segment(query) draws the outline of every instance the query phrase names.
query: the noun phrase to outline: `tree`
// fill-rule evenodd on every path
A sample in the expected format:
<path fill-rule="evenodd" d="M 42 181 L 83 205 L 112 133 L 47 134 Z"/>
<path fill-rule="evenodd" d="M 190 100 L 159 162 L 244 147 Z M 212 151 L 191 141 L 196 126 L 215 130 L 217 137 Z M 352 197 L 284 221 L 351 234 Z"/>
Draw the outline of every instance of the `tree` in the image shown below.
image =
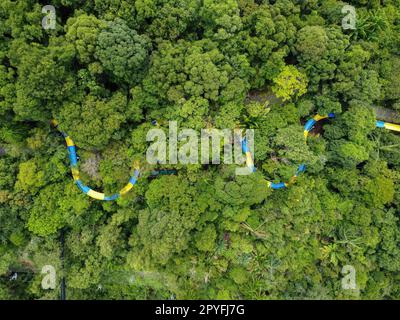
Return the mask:
<path fill-rule="evenodd" d="M 388 58 L 383 60 L 381 66 L 383 82 L 384 97 L 389 100 L 393 99 L 394 100 L 400 100 L 399 80 L 397 76 L 400 71 L 400 58 L 393 56 L 389 56 Z"/>
<path fill-rule="evenodd" d="M 211 251 L 214 249 L 215 245 L 215 241 L 217 236 L 215 228 L 213 225 L 209 225 L 203 229 L 200 233 L 199 231 L 195 237 L 196 245 L 196 246 L 199 250 L 204 251 Z"/>
<path fill-rule="evenodd" d="M 199 205 L 199 201 L 195 196 L 197 190 L 186 181 L 174 176 L 165 176 L 155 180 L 149 185 L 149 189 L 146 193 L 147 209 L 143 210 L 139 213 L 139 222 L 135 231 L 131 237 L 131 244 L 135 246 L 130 259 L 132 267 L 136 270 L 143 267 L 154 265 L 165 265 L 170 259 L 188 248 L 189 242 L 191 237 L 190 232 L 195 228 L 196 222 L 200 215 L 206 208 Z"/>
<path fill-rule="evenodd" d="M 303 61 L 307 61 L 316 62 L 324 57 L 328 49 L 328 45 L 329 39 L 326 30 L 321 26 L 307 26 L 298 31 L 297 40 L 295 47 L 296 50 L 299 54 L 299 58 Z"/>
<path fill-rule="evenodd" d="M 226 103 L 230 101 L 244 98 L 244 94 L 246 87 L 246 83 L 241 80 L 237 81 L 232 67 L 224 58 L 223 54 L 218 49 L 214 43 L 206 39 L 190 43 L 181 39 L 175 44 L 164 40 L 159 46 L 159 50 L 154 54 L 148 74 L 143 82 L 143 97 L 138 97 L 145 101 L 152 101 L 152 104 L 160 105 L 171 103 L 179 104 L 183 101 L 192 98 L 200 97 L 208 100 L 212 103 L 219 101 Z M 149 96 L 154 98 L 150 100 Z"/>
<path fill-rule="evenodd" d="M 184 37 L 187 32 L 190 31 L 192 24 L 198 19 L 199 9 L 199 2 L 192 0 L 188 1 L 176 0 L 172 0 L 168 1 L 157 1 L 157 9 L 155 6 L 155 2 L 148 2 L 149 6 L 145 8 L 151 8 L 147 14 L 142 5 L 144 1 L 138 1 L 136 4 L 137 9 L 140 5 L 141 10 L 138 14 L 137 18 L 141 21 L 146 21 L 146 19 L 153 18 L 148 28 L 149 31 L 154 38 L 159 38 L 173 40 Z M 144 14 L 141 13 L 145 11 Z"/>
<path fill-rule="evenodd" d="M 308 81 L 306 76 L 293 66 L 285 66 L 278 76 L 274 80 L 273 78 L 274 86 L 271 88 L 278 98 L 282 98 L 284 102 L 291 99 L 295 99 L 303 95 L 307 92 L 307 87 Z"/>
<path fill-rule="evenodd" d="M 304 141 L 304 130 L 301 126 L 293 125 L 286 128 L 279 129 L 277 134 L 275 138 L 275 151 L 278 155 L 286 160 L 291 162 L 297 167 L 298 165 L 306 163 L 307 165 L 311 167 L 315 166 L 318 160 L 317 156 L 313 155 L 308 145 Z"/>
<path fill-rule="evenodd" d="M 46 184 L 45 175 L 44 171 L 40 170 L 37 165 L 34 159 L 30 160 L 19 165 L 19 170 L 15 187 L 18 192 L 20 190 L 34 194 L 42 187 Z"/>
<path fill-rule="evenodd" d="M 4 65 L 0 65 L 0 114 L 3 118 L 8 111 L 12 110 L 12 106 L 15 100 L 15 91 L 14 78 L 15 72 L 12 68 L 8 68 Z"/>
<path fill-rule="evenodd" d="M 17 53 L 11 61 L 12 65 L 17 68 L 17 72 L 18 78 L 15 85 L 16 91 L 16 101 L 13 108 L 15 113 L 22 119 L 33 120 L 46 120 L 50 119 L 52 111 L 58 110 L 60 105 L 69 97 L 73 95 L 75 87 L 74 78 L 69 72 L 67 67 L 74 53 L 73 47 L 67 44 L 66 45 L 61 38 L 51 41 L 51 49 L 47 49 L 36 43 L 29 45 L 16 41 L 11 49 Z"/>
<path fill-rule="evenodd" d="M 29 213 L 29 219 L 27 225 L 30 231 L 37 235 L 45 237 L 53 234 L 66 225 L 67 221 L 74 221 L 71 216 L 83 214 L 89 207 L 89 199 L 84 195 L 71 183 L 60 183 L 48 186 L 42 189 L 37 196 Z"/>
<path fill-rule="evenodd" d="M 298 31 L 297 41 L 294 47 L 299 63 L 300 67 L 304 68 L 307 73 L 308 78 L 310 82 L 309 90 L 313 92 L 317 92 L 319 87 L 320 82 L 330 80 L 334 78 L 338 63 L 344 55 L 349 44 L 348 36 L 344 35 L 339 28 L 332 27 L 326 28 L 319 26 L 306 26 Z"/>
<path fill-rule="evenodd" d="M 241 21 L 239 14 L 239 10 L 237 2 L 232 0 L 225 0 L 221 1 L 211 0 L 206 0 L 200 9 L 200 16 L 202 19 L 204 24 L 206 37 L 213 38 L 217 40 L 226 40 L 241 29 L 242 26 Z"/>
<path fill-rule="evenodd" d="M 368 67 L 369 62 L 371 58 L 371 54 L 360 45 L 352 45 L 349 49 L 344 55 L 338 67 L 337 73 L 335 81 L 332 86 L 334 91 L 339 92 L 344 98 L 344 100 L 351 99 L 349 96 L 349 92 L 359 81 L 361 73 Z"/>
<path fill-rule="evenodd" d="M 74 44 L 79 58 L 82 63 L 89 63 L 93 61 L 96 49 L 97 41 L 98 36 L 102 29 L 106 28 L 106 23 L 92 15 L 81 14 L 77 16 L 72 18 L 67 21 L 66 30 L 66 40 Z"/>
<path fill-rule="evenodd" d="M 147 67 L 148 61 L 148 52 L 151 46 L 149 39 L 144 35 L 139 35 L 136 31 L 129 28 L 124 21 L 120 19 L 116 19 L 108 24 L 106 28 L 101 31 L 99 35 L 95 52 L 95 56 L 100 60 L 105 69 L 109 71 L 118 79 L 130 84 L 136 83 L 141 77 L 142 72 Z"/>
<path fill-rule="evenodd" d="M 113 136 L 119 129 L 125 118 L 123 112 L 127 102 L 126 98 L 121 92 L 117 92 L 108 99 L 104 99 L 89 95 L 85 97 L 84 101 L 78 103 L 74 102 L 66 103 L 56 117 L 60 124 L 60 129 L 69 135 L 79 147 L 86 148 L 91 148 L 104 149 Z"/>
<path fill-rule="evenodd" d="M 355 144 L 355 143 L 347 141 L 340 141 L 332 145 L 332 152 L 331 156 L 333 162 L 339 163 L 345 167 L 352 168 L 356 167 L 359 164 L 363 162 L 369 158 L 369 154 L 363 146 Z"/>

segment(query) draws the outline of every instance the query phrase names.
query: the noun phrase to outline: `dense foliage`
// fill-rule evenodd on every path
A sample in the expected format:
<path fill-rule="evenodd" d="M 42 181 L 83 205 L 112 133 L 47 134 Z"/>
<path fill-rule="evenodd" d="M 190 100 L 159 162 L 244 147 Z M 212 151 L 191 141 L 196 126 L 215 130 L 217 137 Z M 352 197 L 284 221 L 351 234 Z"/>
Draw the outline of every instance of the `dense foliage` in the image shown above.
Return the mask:
<path fill-rule="evenodd" d="M 0 0 L 0 299 L 59 299 L 60 277 L 66 278 L 68 299 L 330 299 L 400 299 L 400 135 L 374 127 L 381 108 L 396 114 L 400 112 L 400 0 L 201 0 L 52 0 L 57 16 L 56 30 L 42 28 L 42 8 L 48 2 L 28 0 Z M 148 145 L 145 137 L 155 118 L 161 128 L 168 129 L 168 120 L 176 120 L 181 128 L 255 128 L 255 174 L 236 177 L 234 165 L 184 165 L 149 166 L 144 159 Z M 116 202 L 100 202 L 87 197 L 73 183 L 63 137 L 49 123 L 55 117 L 62 130 L 72 136 L 78 148 L 82 180 L 95 189 L 110 193 L 117 191 L 127 182 L 133 161 L 141 161 L 143 169 L 138 183 L 132 191 Z M 336 119 L 320 125 L 305 145 L 301 126 L 310 115 L 336 112 Z M 270 191 L 266 181 L 288 181 L 300 163 L 307 164 L 307 171 L 287 190 Z M 50 264 L 57 269 L 57 289 L 43 290 L 41 268 Z M 342 29 L 344 4 L 354 5 L 357 13 L 356 29 Z M 356 289 L 343 290 L 341 270 L 347 264 L 356 270 Z M 177 169 L 176 174 L 150 177 L 149 171 L 156 169 Z M 61 233 L 65 235 L 64 268 L 61 267 Z"/>

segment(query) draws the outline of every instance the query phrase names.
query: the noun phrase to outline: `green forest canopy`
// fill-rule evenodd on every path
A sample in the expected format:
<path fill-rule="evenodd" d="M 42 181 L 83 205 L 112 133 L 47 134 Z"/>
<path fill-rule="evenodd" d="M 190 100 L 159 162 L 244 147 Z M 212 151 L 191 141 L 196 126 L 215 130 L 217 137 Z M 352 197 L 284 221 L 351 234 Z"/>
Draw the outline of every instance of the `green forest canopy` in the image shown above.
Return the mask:
<path fill-rule="evenodd" d="M 135 0 L 97 0 L 93 1 L 51 0 L 56 12 L 56 29 L 44 29 L 42 25 L 44 1 L 2 0 L 0 4 L 0 221 L 0 299 L 58 299 L 61 276 L 66 277 L 68 299 L 327 299 L 400 299 L 400 135 L 374 128 L 377 106 L 392 114 L 400 114 L 400 0 L 355 0 L 346 2 L 331 0 Z M 255 128 L 255 161 L 258 171 L 250 176 L 235 176 L 235 166 L 168 165 L 165 169 L 177 169 L 177 174 L 150 178 L 145 174 L 157 166 L 148 166 L 134 189 L 124 197 L 113 203 L 95 201 L 82 194 L 73 183 L 63 139 L 49 123 L 57 118 L 61 129 L 72 137 L 79 148 L 81 176 L 88 185 L 108 193 L 118 190 L 126 183 L 132 161 L 143 161 L 147 145 L 145 137 L 153 119 L 158 119 L 162 128 L 172 119 L 185 128 Z M 338 118 L 325 124 L 323 134 L 311 136 L 306 146 L 302 137 L 302 124 L 310 115 L 335 112 Z M 266 181 L 287 181 L 302 162 L 307 164 L 307 173 L 288 189 L 273 192 L 266 187 Z M 57 290 L 43 290 L 41 267 L 52 264 L 57 270 Z M 356 29 L 342 29 L 343 6 L 347 4 L 354 5 L 357 13 Z M 350 264 L 356 271 L 356 290 L 343 290 L 341 269 Z M 65 233 L 64 271 L 60 268 L 60 231 Z M 15 271 L 21 276 L 15 281 L 8 280 Z"/>

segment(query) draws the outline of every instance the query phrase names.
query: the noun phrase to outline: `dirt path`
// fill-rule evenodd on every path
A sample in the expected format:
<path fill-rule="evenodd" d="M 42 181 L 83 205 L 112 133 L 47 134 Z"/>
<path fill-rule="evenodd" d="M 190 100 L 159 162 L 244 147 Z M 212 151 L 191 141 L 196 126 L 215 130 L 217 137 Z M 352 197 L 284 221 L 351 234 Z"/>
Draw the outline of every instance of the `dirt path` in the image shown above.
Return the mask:
<path fill-rule="evenodd" d="M 391 123 L 400 124 L 400 113 L 399 113 L 394 110 L 389 109 L 382 107 L 374 107 L 374 109 L 376 112 L 377 119 L 380 120 Z"/>
<path fill-rule="evenodd" d="M 255 101 L 256 101 L 263 104 L 263 103 L 269 102 L 268 105 L 280 105 L 283 103 L 281 99 L 275 96 L 275 95 L 271 90 L 265 89 L 262 89 L 258 90 L 253 90 L 248 93 L 247 100 L 248 102 Z"/>

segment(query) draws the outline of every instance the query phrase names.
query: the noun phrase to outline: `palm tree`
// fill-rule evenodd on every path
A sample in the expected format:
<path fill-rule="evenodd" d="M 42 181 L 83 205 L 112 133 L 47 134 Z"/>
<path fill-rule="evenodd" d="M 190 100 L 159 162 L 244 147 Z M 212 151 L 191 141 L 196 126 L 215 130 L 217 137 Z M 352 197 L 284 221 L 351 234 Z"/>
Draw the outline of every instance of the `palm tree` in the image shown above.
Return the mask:
<path fill-rule="evenodd" d="M 357 19 L 356 28 L 353 34 L 356 39 L 362 39 L 370 41 L 378 40 L 379 36 L 381 32 L 387 32 L 390 27 L 387 18 L 385 14 L 382 10 L 371 10 L 369 11 L 362 11 L 358 14 Z"/>

